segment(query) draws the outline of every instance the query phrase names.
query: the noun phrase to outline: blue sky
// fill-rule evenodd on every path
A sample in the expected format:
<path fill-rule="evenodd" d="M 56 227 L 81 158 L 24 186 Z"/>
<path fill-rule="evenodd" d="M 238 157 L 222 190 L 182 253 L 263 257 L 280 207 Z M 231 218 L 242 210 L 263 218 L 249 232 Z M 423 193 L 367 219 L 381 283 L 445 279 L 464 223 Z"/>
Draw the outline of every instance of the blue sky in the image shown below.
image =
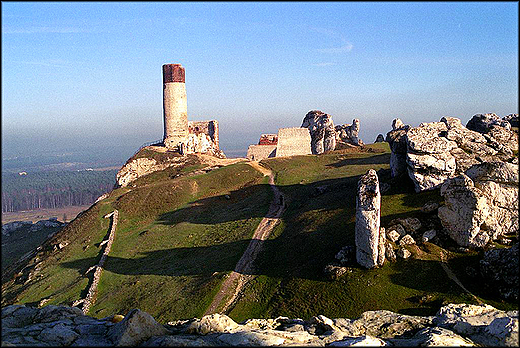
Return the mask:
<path fill-rule="evenodd" d="M 442 116 L 460 117 L 465 124 L 475 113 L 494 112 L 501 116 L 518 112 L 518 2 L 396 2 L 301 2 L 220 3 L 60 2 L 2 2 L 2 146 L 8 150 L 21 149 L 20 144 L 37 144 L 33 148 L 68 146 L 77 147 L 121 145 L 132 149 L 142 143 L 162 138 L 162 64 L 179 63 L 185 66 L 189 120 L 217 119 L 220 123 L 221 147 L 225 150 L 247 149 L 247 144 L 256 143 L 261 133 L 275 133 L 279 127 L 298 127 L 309 110 L 317 109 L 332 115 L 335 124 L 351 123 L 353 118 L 360 118 L 361 138 L 370 144 L 378 134 L 390 131 L 392 118 L 398 117 L 414 127 L 421 122 L 439 121 Z"/>

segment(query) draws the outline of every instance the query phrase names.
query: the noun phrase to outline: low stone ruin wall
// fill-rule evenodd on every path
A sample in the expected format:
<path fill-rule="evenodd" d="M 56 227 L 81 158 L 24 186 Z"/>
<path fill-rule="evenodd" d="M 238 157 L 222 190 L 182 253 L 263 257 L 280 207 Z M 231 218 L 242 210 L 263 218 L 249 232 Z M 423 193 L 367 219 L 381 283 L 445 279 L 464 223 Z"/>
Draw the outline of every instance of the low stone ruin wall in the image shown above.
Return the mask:
<path fill-rule="evenodd" d="M 281 157 L 299 155 L 304 155 L 311 154 L 311 137 L 308 128 L 293 127 L 295 128 L 280 128 L 278 134 L 278 143 L 276 153 L 276 157 Z"/>
<path fill-rule="evenodd" d="M 250 160 L 259 161 L 266 158 L 271 158 L 276 156 L 277 145 L 250 145 L 247 152 L 246 158 Z"/>

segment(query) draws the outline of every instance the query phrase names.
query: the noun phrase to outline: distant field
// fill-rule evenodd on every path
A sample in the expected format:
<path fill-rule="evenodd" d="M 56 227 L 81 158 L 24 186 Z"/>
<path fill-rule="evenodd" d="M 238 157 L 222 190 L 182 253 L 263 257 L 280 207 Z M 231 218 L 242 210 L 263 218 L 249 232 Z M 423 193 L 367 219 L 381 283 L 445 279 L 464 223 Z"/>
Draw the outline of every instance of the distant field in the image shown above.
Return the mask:
<path fill-rule="evenodd" d="M 2 219 L 1 217 L 2 224 L 4 224 L 15 221 L 31 221 L 34 223 L 40 220 L 48 219 L 56 216 L 58 220 L 64 222 L 68 222 L 75 218 L 79 213 L 89 208 L 91 205 L 83 205 L 81 206 L 70 206 L 59 208 L 40 209 L 27 211 L 13 212 L 2 213 Z"/>

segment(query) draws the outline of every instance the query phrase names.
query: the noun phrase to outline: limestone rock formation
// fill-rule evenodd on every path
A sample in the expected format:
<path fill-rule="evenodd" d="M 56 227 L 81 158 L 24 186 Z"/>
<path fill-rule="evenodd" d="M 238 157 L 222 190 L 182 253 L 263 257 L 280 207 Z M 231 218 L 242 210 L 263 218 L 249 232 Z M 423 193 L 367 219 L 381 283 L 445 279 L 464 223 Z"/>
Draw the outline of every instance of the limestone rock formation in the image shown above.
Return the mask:
<path fill-rule="evenodd" d="M 445 199 L 446 204 L 438 209 L 438 215 L 442 224 L 452 239 L 462 246 L 467 247 L 482 247 L 491 240 L 495 240 L 505 234 L 518 234 L 519 227 L 518 202 L 518 166 L 510 163 L 498 162 L 485 162 L 471 167 L 464 174 L 446 181 L 441 188 L 441 194 Z"/>
<path fill-rule="evenodd" d="M 358 189 L 356 203 L 356 221 L 355 228 L 356 258 L 357 262 L 364 267 L 368 268 L 372 268 L 383 265 L 384 260 L 384 252 L 385 238 L 381 238 L 380 233 L 380 204 L 381 198 L 379 190 L 379 181 L 375 170 L 371 169 L 361 177 L 358 183 Z"/>
<path fill-rule="evenodd" d="M 400 175 L 406 173 L 406 154 L 407 148 L 405 135 L 411 127 L 407 125 L 404 125 L 402 121 L 398 118 L 393 120 L 392 125 L 392 130 L 387 133 L 385 141 L 389 143 L 391 149 L 390 166 L 392 178 Z"/>
<path fill-rule="evenodd" d="M 503 118 L 503 120 L 509 122 L 512 127 L 514 127 L 518 128 L 519 126 L 518 118 L 518 114 L 509 114 Z"/>
<path fill-rule="evenodd" d="M 384 134 L 378 134 L 374 142 L 375 143 L 384 142 L 385 140 L 384 136 L 382 135 Z"/>
<path fill-rule="evenodd" d="M 157 171 L 163 170 L 169 167 L 181 164 L 183 161 L 181 157 L 173 158 L 169 161 L 160 163 L 156 159 L 152 158 L 141 157 L 141 158 L 134 159 L 126 163 L 118 172 L 116 176 L 116 182 L 118 186 L 123 187 L 127 186 L 130 183 L 140 177 L 151 173 Z"/>
<path fill-rule="evenodd" d="M 483 130 L 482 133 L 464 127 L 458 118 L 450 117 L 443 117 L 440 122 L 421 123 L 418 127 L 404 126 L 398 118 L 393 121 L 392 131 L 388 132 L 386 140 L 390 145 L 391 151 L 390 164 L 392 176 L 398 176 L 406 171 L 414 183 L 417 192 L 437 188 L 449 178 L 459 175 L 472 166 L 483 162 L 500 161 L 509 162 L 513 160 L 515 152 L 518 148 L 518 134 L 510 130 L 510 126 L 505 127 L 506 121 L 492 122 L 486 127 L 475 127 L 475 129 Z"/>
<path fill-rule="evenodd" d="M 518 301 L 519 283 L 518 271 L 519 267 L 519 245 L 518 243 L 511 247 L 504 249 L 493 249 L 486 251 L 482 260 L 480 260 L 480 271 L 482 275 L 486 280 L 486 285 L 497 291 L 501 297 L 505 299 Z"/>
<path fill-rule="evenodd" d="M 473 181 L 463 173 L 462 175 L 448 180 L 441 186 L 441 194 L 445 199 L 445 205 L 438 208 L 438 215 L 444 227 L 452 239 L 462 246 L 482 247 L 489 242 L 490 238 L 487 229 L 481 229 L 488 215 L 488 207 L 486 198 L 479 189 L 474 187 Z"/>
<path fill-rule="evenodd" d="M 307 321 L 282 317 L 274 319 L 249 319 L 239 324 L 224 315 L 209 315 L 198 319 L 180 320 L 163 325 L 158 323 L 148 314 L 137 309 L 131 310 L 122 321 L 115 323 L 112 317 L 97 319 L 84 315 L 78 308 L 51 306 L 40 308 L 27 307 L 23 305 L 13 305 L 2 308 L 2 346 L 18 345 L 33 346 L 246 346 L 339 346 L 364 344 L 382 346 L 409 346 L 452 345 L 469 346 L 477 344 L 483 346 L 516 346 L 518 342 L 518 311 L 505 312 L 486 305 L 450 304 L 441 308 L 436 315 L 423 317 L 400 314 L 385 310 L 364 312 L 359 318 L 353 320 L 346 318 L 331 319 L 319 314 Z"/>
<path fill-rule="evenodd" d="M 318 110 L 311 110 L 306 115 L 303 120 L 301 127 L 309 129 L 311 138 L 311 149 L 313 154 L 320 154 L 326 151 L 333 151 L 336 146 L 336 135 L 332 118 L 333 117 Z"/>
<path fill-rule="evenodd" d="M 493 113 L 486 114 L 476 114 L 470 119 L 466 125 L 466 128 L 476 131 L 480 133 L 487 133 L 492 125 L 498 125 L 502 127 L 506 127 L 510 129 L 511 125 L 508 121 L 503 120 L 497 115 Z"/>
<path fill-rule="evenodd" d="M 336 136 L 336 140 L 342 142 L 352 145 L 363 145 L 363 142 L 359 138 L 360 123 L 359 119 L 354 119 L 351 124 L 340 125 L 336 125 L 335 128 Z"/>

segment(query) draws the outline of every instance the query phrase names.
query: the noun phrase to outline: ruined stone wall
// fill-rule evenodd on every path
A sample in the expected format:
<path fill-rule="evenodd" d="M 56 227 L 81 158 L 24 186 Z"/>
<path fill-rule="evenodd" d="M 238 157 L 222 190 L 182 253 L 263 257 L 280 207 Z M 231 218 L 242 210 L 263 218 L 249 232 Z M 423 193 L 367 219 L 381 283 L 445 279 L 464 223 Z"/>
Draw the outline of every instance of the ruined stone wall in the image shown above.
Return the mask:
<path fill-rule="evenodd" d="M 271 158 L 276 156 L 276 153 L 277 145 L 250 145 L 247 152 L 246 158 L 252 160 L 259 161 L 266 158 Z"/>
<path fill-rule="evenodd" d="M 276 157 L 292 156 L 297 155 L 304 155 L 311 154 L 311 137 L 308 128 L 293 127 L 295 128 L 280 128 L 278 132 L 278 141 L 276 153 Z"/>
<path fill-rule="evenodd" d="M 165 64 L 163 67 L 163 106 L 164 128 L 164 134 L 163 141 L 165 146 L 171 148 L 176 148 L 178 143 L 186 139 L 188 135 L 187 101 L 185 85 L 185 72 L 183 67 L 179 64 Z"/>
<path fill-rule="evenodd" d="M 261 134 L 258 144 L 259 145 L 277 145 L 278 139 L 278 135 L 276 134 Z"/>
<path fill-rule="evenodd" d="M 217 120 L 212 120 L 208 121 L 188 121 L 188 133 L 198 135 L 201 133 L 208 135 L 211 139 L 215 145 L 218 150 L 219 148 L 219 128 Z"/>

